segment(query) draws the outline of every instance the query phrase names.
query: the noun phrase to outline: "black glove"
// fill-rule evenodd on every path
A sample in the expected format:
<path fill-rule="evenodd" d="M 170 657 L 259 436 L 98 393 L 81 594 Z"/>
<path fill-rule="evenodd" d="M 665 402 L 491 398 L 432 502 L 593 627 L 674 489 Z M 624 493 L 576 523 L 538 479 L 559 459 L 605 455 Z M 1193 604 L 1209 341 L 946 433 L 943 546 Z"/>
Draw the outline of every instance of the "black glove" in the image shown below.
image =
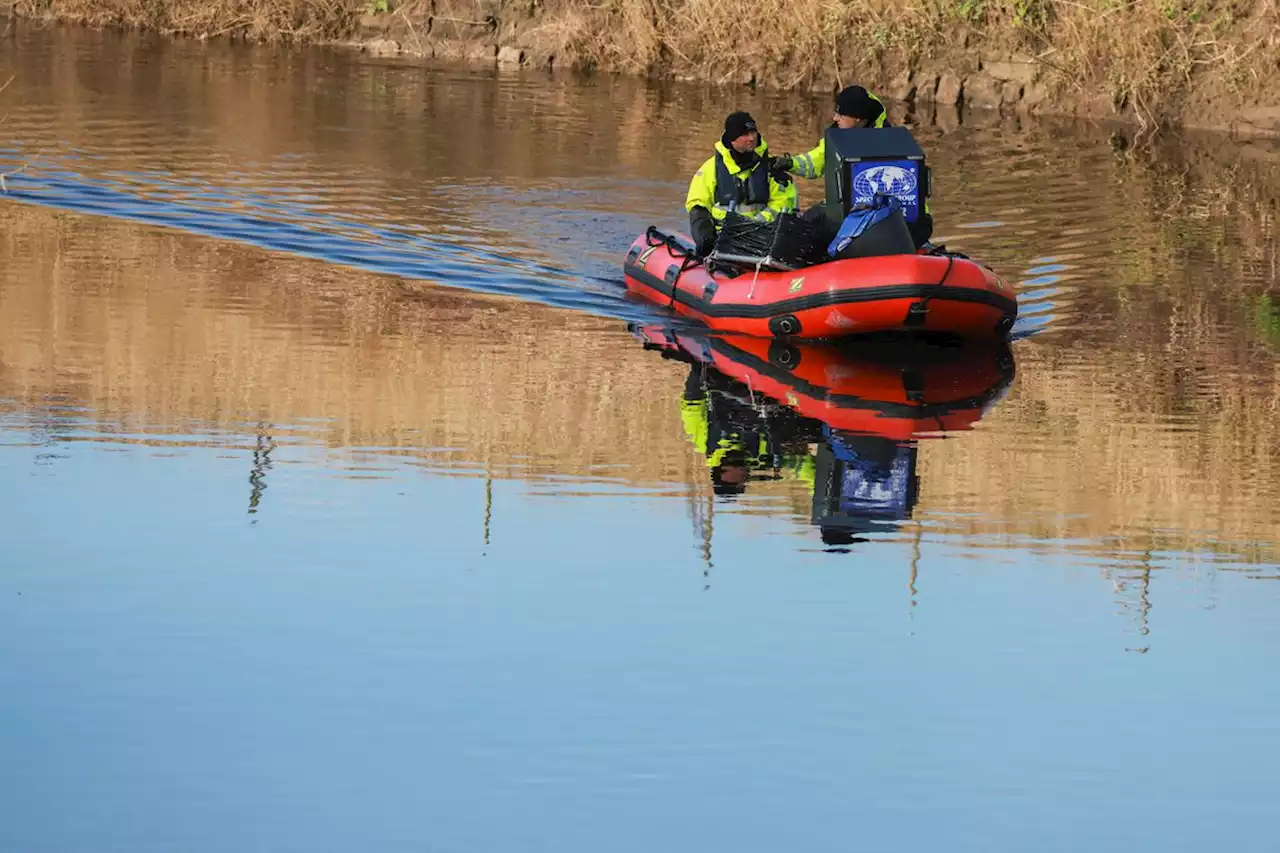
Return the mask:
<path fill-rule="evenodd" d="M 691 236 L 695 244 L 696 257 L 705 258 L 714 248 L 717 236 L 714 220 L 709 210 L 704 207 L 696 206 L 690 212 Z"/>
<path fill-rule="evenodd" d="M 770 169 L 769 173 L 773 180 L 783 187 L 789 186 L 793 179 L 792 176 L 788 171 L 792 166 L 792 159 L 790 155 L 785 154 L 780 157 L 771 158 Z"/>

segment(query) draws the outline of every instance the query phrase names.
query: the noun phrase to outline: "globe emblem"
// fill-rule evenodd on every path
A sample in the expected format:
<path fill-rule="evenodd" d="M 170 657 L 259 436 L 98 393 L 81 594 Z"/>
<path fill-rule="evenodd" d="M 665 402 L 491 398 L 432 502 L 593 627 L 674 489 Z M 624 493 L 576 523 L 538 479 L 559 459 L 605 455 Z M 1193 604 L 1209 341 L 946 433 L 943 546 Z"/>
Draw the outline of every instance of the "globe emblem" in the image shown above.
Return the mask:
<path fill-rule="evenodd" d="M 869 201 L 878 194 L 896 197 L 902 200 L 913 198 L 917 188 L 917 177 L 911 170 L 896 166 L 885 165 L 871 168 L 857 175 L 854 180 L 853 187 L 856 195 L 860 201 Z"/>

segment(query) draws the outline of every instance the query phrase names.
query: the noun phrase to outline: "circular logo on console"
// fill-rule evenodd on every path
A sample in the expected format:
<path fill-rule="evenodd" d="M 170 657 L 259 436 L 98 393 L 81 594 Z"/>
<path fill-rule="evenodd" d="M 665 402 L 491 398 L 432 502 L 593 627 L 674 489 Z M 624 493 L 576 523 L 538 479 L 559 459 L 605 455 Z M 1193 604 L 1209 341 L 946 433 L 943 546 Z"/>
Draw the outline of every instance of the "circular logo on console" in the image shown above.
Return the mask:
<path fill-rule="evenodd" d="M 910 170 L 897 166 L 886 165 L 874 167 L 858 174 L 854 180 L 854 191 L 860 197 L 873 197 L 878 194 L 897 197 L 915 195 L 918 183 L 916 175 Z"/>

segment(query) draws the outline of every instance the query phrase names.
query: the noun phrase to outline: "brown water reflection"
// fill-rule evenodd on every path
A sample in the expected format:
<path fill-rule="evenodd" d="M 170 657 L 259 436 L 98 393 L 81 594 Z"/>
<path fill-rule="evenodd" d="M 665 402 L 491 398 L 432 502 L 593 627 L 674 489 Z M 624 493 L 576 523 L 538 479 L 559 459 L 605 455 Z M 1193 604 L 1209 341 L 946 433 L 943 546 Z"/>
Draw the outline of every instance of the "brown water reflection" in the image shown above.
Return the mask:
<path fill-rule="evenodd" d="M 680 385 L 612 323 L 513 301 L 458 296 L 400 281 L 103 219 L 63 215 L 34 207 L 8 205 L 2 209 L 4 286 L 0 294 L 4 395 L 31 407 L 51 398 L 86 406 L 107 430 L 185 434 L 204 425 L 235 431 L 258 421 L 275 425 L 277 435 L 297 429 L 306 440 L 337 447 L 458 451 L 467 464 L 586 474 L 596 465 L 618 465 L 618 447 L 637 454 L 632 475 L 645 482 L 683 480 L 680 449 L 667 427 L 680 421 L 676 399 L 662 391 Z"/>
<path fill-rule="evenodd" d="M 297 441 L 356 451 L 356 460 L 419 459 L 432 468 L 504 476 L 622 477 L 624 482 L 710 494 L 706 468 L 680 426 L 687 367 L 647 353 L 619 323 L 507 300 L 456 296 L 415 284 L 106 219 L 64 215 L 38 207 L 6 204 L 1 210 L 0 395 L 35 411 L 52 401 L 81 408 L 106 440 L 153 436 L 167 443 L 214 428 L 249 436 L 263 423 L 274 441 Z M 1280 377 L 1274 360 L 1249 363 L 1247 344 L 1204 346 L 1174 364 L 1145 355 L 1156 330 L 1100 348 L 1090 343 L 1031 339 L 1017 345 L 1018 377 L 1007 397 L 969 432 L 920 443 L 917 516 L 937 532 L 1022 545 L 1027 537 L 1103 552 L 1227 547 L 1255 560 L 1274 560 L 1278 441 L 1270 428 L 1280 407 Z M 799 518 L 811 516 L 812 491 L 801 479 L 753 481 L 749 493 L 783 500 Z M 781 506 L 766 503 L 750 510 L 776 512 Z"/>
<path fill-rule="evenodd" d="M 623 475 L 627 481 L 707 491 L 706 473 L 680 429 L 681 370 L 642 351 L 622 322 L 434 287 L 433 283 L 522 295 L 532 281 L 571 292 L 584 277 L 597 292 L 617 287 L 619 251 L 648 222 L 680 224 L 684 183 L 729 108 L 756 110 L 776 148 L 798 150 L 814 138 L 826 106 L 812 99 L 670 87 L 652 89 L 612 77 L 572 83 L 525 72 L 493 74 L 361 63 L 346 54 L 208 46 L 77 30 L 45 32 L 19 27 L 5 132 L 17 141 L 5 162 L 33 164 L 28 176 L 37 184 L 58 167 L 119 192 L 156 200 L 159 219 L 180 228 L 190 212 L 249 210 L 306 228 L 315 214 L 420 236 L 422 256 L 447 259 L 426 282 L 378 273 L 376 238 L 370 273 L 251 248 L 253 230 L 229 228 L 224 242 L 3 201 L 2 394 L 32 408 L 49 399 L 74 400 L 108 431 L 185 434 L 198 422 L 235 430 L 256 423 L 334 448 L 396 448 L 495 471 Z M 1117 552 L 1222 547 L 1273 560 L 1280 474 L 1276 224 L 1280 155 L 1274 145 L 1189 137 L 1135 150 L 1118 131 L 987 118 L 897 115 L 914 122 L 938 173 L 937 238 L 982 259 L 1019 284 L 1028 339 L 1017 344 L 1018 377 L 1007 398 L 961 439 L 923 443 L 918 518 L 977 542 L 1056 541 Z M 811 496 L 802 482 L 753 483 L 806 516 Z"/>

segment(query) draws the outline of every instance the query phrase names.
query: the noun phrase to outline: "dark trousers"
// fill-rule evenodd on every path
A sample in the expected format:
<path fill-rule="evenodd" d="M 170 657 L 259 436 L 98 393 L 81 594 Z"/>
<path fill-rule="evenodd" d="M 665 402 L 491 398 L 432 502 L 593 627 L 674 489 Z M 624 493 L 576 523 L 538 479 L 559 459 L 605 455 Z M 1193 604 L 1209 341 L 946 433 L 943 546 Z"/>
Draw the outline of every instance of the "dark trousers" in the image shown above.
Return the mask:
<path fill-rule="evenodd" d="M 924 246 L 931 238 L 933 231 L 933 219 L 931 214 L 921 211 L 915 223 L 908 223 L 908 229 L 917 248 Z"/>

